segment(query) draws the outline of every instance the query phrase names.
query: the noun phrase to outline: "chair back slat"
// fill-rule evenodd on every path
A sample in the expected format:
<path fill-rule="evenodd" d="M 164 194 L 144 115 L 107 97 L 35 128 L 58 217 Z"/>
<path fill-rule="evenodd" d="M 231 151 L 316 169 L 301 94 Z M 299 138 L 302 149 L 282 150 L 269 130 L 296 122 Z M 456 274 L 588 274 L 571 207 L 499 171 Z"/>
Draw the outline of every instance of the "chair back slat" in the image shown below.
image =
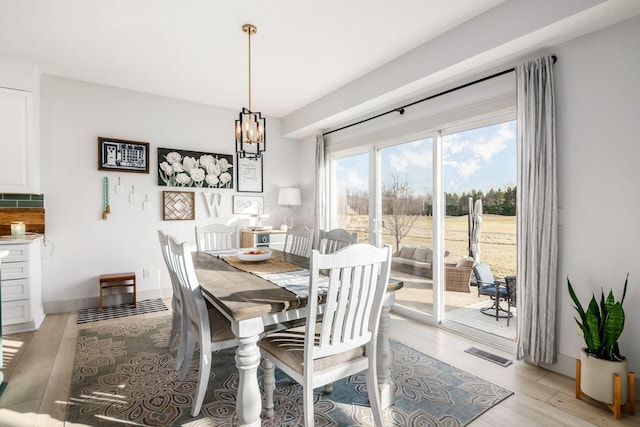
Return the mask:
<path fill-rule="evenodd" d="M 319 230 L 318 243 L 318 250 L 323 254 L 333 253 L 345 247 L 357 243 L 357 232 L 351 233 L 345 229 L 337 228 L 328 231 Z"/>
<path fill-rule="evenodd" d="M 336 354 L 362 345 L 372 340 L 373 332 L 377 329 L 384 293 L 388 284 L 391 254 L 391 247 L 387 245 L 381 249 L 368 244 L 353 244 L 332 254 L 321 254 L 316 250 L 312 250 L 310 288 L 308 308 L 309 312 L 308 316 L 305 349 L 305 361 L 310 363 L 312 359 Z M 314 341 L 314 330 L 318 307 L 318 284 L 320 271 L 328 271 L 329 280 L 322 323 L 319 328 L 319 337 Z"/>
<path fill-rule="evenodd" d="M 304 227 L 288 228 L 285 238 L 284 252 L 309 258 L 313 243 L 314 230 Z"/>
<path fill-rule="evenodd" d="M 236 231 L 235 227 L 222 224 L 212 224 L 205 226 L 195 226 L 196 245 L 199 252 L 204 251 L 235 249 L 236 246 L 235 241 L 235 235 Z"/>

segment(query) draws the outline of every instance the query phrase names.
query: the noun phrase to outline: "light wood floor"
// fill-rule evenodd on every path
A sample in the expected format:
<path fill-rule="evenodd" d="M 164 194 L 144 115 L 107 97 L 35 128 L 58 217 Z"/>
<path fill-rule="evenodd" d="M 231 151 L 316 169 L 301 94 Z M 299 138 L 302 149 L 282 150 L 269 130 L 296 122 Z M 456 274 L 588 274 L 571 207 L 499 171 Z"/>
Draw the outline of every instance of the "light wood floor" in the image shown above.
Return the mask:
<path fill-rule="evenodd" d="M 475 427 L 496 426 L 522 427 L 531 426 L 640 426 L 640 415 L 631 416 L 624 412 L 622 420 L 614 420 L 611 412 L 601 404 L 575 399 L 574 380 L 516 360 L 510 367 L 504 368 L 468 354 L 463 350 L 472 345 L 511 359 L 508 354 L 444 330 L 427 326 L 396 316 L 392 316 L 391 336 L 396 340 L 473 374 L 514 391 L 513 395 L 475 420 L 471 425 Z M 72 368 L 78 331 L 82 328 L 92 327 L 96 324 L 75 325 L 77 313 L 66 313 L 47 316 L 39 331 L 3 336 L 5 372 L 8 385 L 0 400 L 0 426 L 63 426 L 65 422 Z M 114 319 L 108 322 L 124 322 L 132 318 Z M 167 311 L 144 316 L 166 316 Z"/>

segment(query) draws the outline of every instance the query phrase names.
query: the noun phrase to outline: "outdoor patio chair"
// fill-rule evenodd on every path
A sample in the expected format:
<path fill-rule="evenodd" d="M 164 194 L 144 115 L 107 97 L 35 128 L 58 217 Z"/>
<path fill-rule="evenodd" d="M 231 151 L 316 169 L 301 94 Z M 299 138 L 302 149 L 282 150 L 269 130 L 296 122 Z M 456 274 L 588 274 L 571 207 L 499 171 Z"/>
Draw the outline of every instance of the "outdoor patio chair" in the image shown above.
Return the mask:
<path fill-rule="evenodd" d="M 515 275 L 505 276 L 505 281 L 507 289 L 508 295 L 507 301 L 508 305 L 508 310 L 509 314 L 507 317 L 507 326 L 509 326 L 509 320 L 512 315 L 511 311 L 511 307 L 515 307 L 517 303 L 516 278 Z"/>
<path fill-rule="evenodd" d="M 471 258 L 464 257 L 459 260 L 457 264 L 447 264 L 445 267 L 445 291 L 452 291 L 470 293 L 470 281 L 474 260 Z"/>
<path fill-rule="evenodd" d="M 496 280 L 494 277 L 490 267 L 486 264 L 478 263 L 473 268 L 478 288 L 478 295 L 487 295 L 493 300 L 493 304 L 489 307 L 482 308 L 480 311 L 485 314 L 495 316 L 497 321 L 500 317 L 510 317 L 511 313 L 510 310 L 506 310 L 500 305 L 500 301 L 503 300 L 508 302 L 509 296 L 507 286 L 503 280 Z M 507 313 L 501 316 L 500 312 Z"/>

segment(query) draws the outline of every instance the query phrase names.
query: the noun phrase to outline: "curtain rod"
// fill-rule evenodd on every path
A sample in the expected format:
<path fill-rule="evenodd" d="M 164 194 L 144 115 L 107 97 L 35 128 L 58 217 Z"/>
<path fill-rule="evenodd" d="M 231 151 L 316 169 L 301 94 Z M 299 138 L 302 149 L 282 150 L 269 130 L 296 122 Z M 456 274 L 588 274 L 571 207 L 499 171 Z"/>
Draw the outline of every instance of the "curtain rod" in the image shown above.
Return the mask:
<path fill-rule="evenodd" d="M 483 82 L 515 71 L 515 67 L 510 68 L 496 73 L 458 86 L 444 91 L 412 102 L 376 115 L 342 127 L 323 133 L 324 136 L 376 119 L 394 112 L 404 114 L 404 109 L 415 105 L 458 90 Z M 556 55 L 552 55 L 553 63 L 556 63 L 557 59 Z"/>

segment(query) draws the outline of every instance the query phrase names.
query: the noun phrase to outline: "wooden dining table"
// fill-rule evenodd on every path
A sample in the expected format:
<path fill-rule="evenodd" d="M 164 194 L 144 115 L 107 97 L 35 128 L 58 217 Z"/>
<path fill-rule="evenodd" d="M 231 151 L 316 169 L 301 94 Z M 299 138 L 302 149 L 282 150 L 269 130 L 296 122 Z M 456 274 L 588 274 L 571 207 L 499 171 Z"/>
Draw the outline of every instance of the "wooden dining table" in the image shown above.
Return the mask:
<path fill-rule="evenodd" d="M 258 381 L 258 368 L 261 358 L 258 344 L 261 336 L 266 330 L 289 321 L 303 319 L 306 315 L 306 298 L 300 297 L 286 289 L 256 275 L 235 267 L 214 255 L 204 252 L 194 252 L 192 255 L 196 274 L 203 296 L 225 316 L 229 319 L 238 344 L 235 359 L 239 377 L 236 401 L 237 426 L 259 426 L 261 422 L 262 401 Z M 378 334 L 378 348 L 377 365 L 379 385 L 383 408 L 390 406 L 393 402 L 394 387 L 391 378 L 391 353 L 389 341 L 389 311 L 394 301 L 395 291 L 403 287 L 403 282 L 396 280 L 390 280 L 382 310 Z M 309 258 L 272 250 L 272 263 L 283 262 L 304 269 L 309 269 Z"/>

